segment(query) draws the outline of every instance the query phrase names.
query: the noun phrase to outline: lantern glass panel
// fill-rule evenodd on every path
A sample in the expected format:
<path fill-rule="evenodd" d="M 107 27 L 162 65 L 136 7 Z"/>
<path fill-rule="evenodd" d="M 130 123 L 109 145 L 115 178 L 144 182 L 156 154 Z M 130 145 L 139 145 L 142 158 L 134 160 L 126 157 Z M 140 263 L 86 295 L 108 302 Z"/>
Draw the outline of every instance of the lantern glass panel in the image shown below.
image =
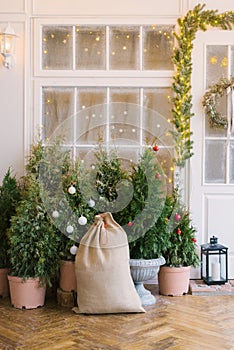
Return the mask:
<path fill-rule="evenodd" d="M 218 251 L 216 252 L 212 252 L 212 254 L 210 254 L 209 263 L 209 279 L 213 281 L 220 281 L 221 277 L 221 264 L 219 252 Z"/>
<path fill-rule="evenodd" d="M 1 34 L 1 44 L 0 42 L 1 48 L 1 52 L 4 56 L 8 56 L 12 54 L 14 49 L 15 37 L 11 35 L 3 34 Z"/>
<path fill-rule="evenodd" d="M 11 35 L 5 35 L 5 54 L 11 54 L 13 52 L 14 46 L 14 37 Z"/>

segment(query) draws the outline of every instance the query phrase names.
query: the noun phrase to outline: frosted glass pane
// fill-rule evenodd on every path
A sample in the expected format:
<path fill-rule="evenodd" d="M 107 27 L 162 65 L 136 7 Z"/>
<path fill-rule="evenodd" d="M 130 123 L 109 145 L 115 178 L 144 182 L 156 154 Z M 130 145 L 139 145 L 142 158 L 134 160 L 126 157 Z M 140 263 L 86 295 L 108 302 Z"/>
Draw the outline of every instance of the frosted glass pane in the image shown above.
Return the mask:
<path fill-rule="evenodd" d="M 42 69 L 59 70 L 67 70 L 72 69 L 72 57 L 73 59 L 72 50 L 72 26 L 44 26 L 42 33 Z"/>
<path fill-rule="evenodd" d="M 225 141 L 215 140 L 208 140 L 206 141 L 205 150 L 205 182 L 208 183 L 225 183 L 225 177 L 226 171 L 225 173 L 226 163 L 226 154 Z"/>
<path fill-rule="evenodd" d="M 101 26 L 102 27 L 91 27 L 77 26 L 76 29 L 76 69 L 84 70 L 85 69 L 89 70 L 96 69 L 96 70 L 105 69 L 106 59 L 105 61 L 106 53 L 105 55 L 106 47 L 105 27 Z"/>
<path fill-rule="evenodd" d="M 230 183 L 234 183 L 234 143 L 233 140 L 230 144 L 230 157 L 229 161 L 230 167 L 229 169 L 230 179 L 229 178 Z"/>
<path fill-rule="evenodd" d="M 77 137 L 77 143 L 83 144 L 88 143 L 90 144 L 97 143 L 99 137 L 105 137 L 106 121 L 104 104 L 106 103 L 106 88 L 90 88 L 79 88 L 77 94 L 77 112 L 78 110 L 77 119 L 77 127 L 79 130 Z"/>
<path fill-rule="evenodd" d="M 227 130 L 228 129 L 219 128 L 215 127 L 211 127 L 210 124 L 208 116 L 206 114 L 206 119 L 205 123 L 206 129 L 206 136 L 226 136 Z M 227 98 L 226 93 L 224 96 L 220 97 L 217 98 L 217 102 L 216 107 L 217 111 L 221 113 L 221 115 L 227 118 Z"/>
<path fill-rule="evenodd" d="M 83 148 L 77 147 L 76 150 L 76 157 L 79 157 L 79 159 L 85 162 L 85 167 L 89 168 L 87 167 L 91 166 L 90 167 L 95 163 L 96 163 L 96 159 L 95 154 L 96 148 L 89 145 L 89 147 L 85 148 L 81 147 Z"/>
<path fill-rule="evenodd" d="M 136 147 L 130 147 L 126 149 L 126 147 L 120 147 L 122 146 L 118 147 L 118 156 L 121 160 L 121 163 L 126 170 L 130 170 L 132 166 L 132 164 L 136 164 L 139 159 L 140 149 Z"/>
<path fill-rule="evenodd" d="M 123 110 L 124 103 L 129 104 L 127 103 L 139 104 L 139 99 L 140 89 L 136 88 L 135 89 L 131 88 L 125 88 L 119 87 L 121 88 L 111 88 L 110 91 L 110 102 L 122 102 L 121 106 Z"/>
<path fill-rule="evenodd" d="M 148 26 L 144 27 L 143 36 L 143 70 L 173 70 L 173 64 L 171 59 L 173 51 L 173 42 L 174 44 L 172 32 L 174 27 L 172 26 L 151 25 L 153 26 Z"/>
<path fill-rule="evenodd" d="M 129 124 L 127 123 L 111 123 L 110 128 L 110 135 L 112 140 L 116 143 L 118 142 L 118 145 L 125 145 L 129 143 L 129 140 L 133 140 L 139 143 L 140 143 L 140 128 L 135 126 L 135 125 L 130 122 Z"/>
<path fill-rule="evenodd" d="M 171 119 L 172 117 L 171 111 L 172 105 L 170 104 L 170 100 L 169 100 L 172 94 L 171 88 L 144 88 L 143 92 L 144 94 L 143 99 L 144 97 L 144 107 L 151 109 L 157 112 L 162 115 L 165 119 Z"/>
<path fill-rule="evenodd" d="M 98 94 L 98 91 L 95 92 L 95 89 L 87 89 L 87 96 L 85 93 L 85 89 L 78 90 L 78 100 L 83 102 L 82 106 L 85 106 L 86 103 L 90 103 L 89 106 L 86 105 L 86 107 L 91 107 L 89 108 L 83 108 L 77 113 L 76 120 L 76 140 L 77 144 L 95 144 L 99 143 L 100 139 L 106 140 L 106 128 L 107 118 L 106 114 L 107 108 L 105 103 L 104 105 L 105 94 L 101 90 Z"/>
<path fill-rule="evenodd" d="M 84 110 L 84 109 L 95 105 L 99 105 L 105 103 L 106 103 L 106 89 L 104 88 L 97 88 L 90 87 L 86 88 L 80 88 L 78 89 L 77 98 L 77 111 Z"/>
<path fill-rule="evenodd" d="M 146 88 L 143 90 L 144 96 L 144 105 L 147 109 L 147 116 L 143 120 L 143 140 L 147 140 L 151 145 L 156 137 L 160 138 L 161 144 L 171 145 L 175 143 L 174 142 L 171 136 L 167 131 L 173 127 L 172 124 L 168 124 L 172 118 L 171 109 L 171 105 L 169 102 L 169 98 L 171 94 L 171 88 Z M 153 111 L 150 114 L 149 111 Z"/>
<path fill-rule="evenodd" d="M 74 114 L 73 105 L 73 88 L 45 87 L 47 88 L 43 88 L 42 98 L 43 100 L 43 116 L 42 120 L 43 128 L 43 139 L 50 137 L 57 127 Z M 66 130 L 67 133 L 72 133 L 73 127 L 70 123 L 66 123 L 66 127 L 67 125 L 70 130 Z M 66 134 L 68 140 L 72 141 L 72 134 L 70 135 Z"/>
<path fill-rule="evenodd" d="M 110 105 L 110 116 L 109 120 L 110 126 L 110 136 L 115 144 L 128 144 L 132 142 L 132 141 L 140 143 L 140 108 L 136 107 L 139 103 L 139 89 L 110 89 L 110 97 L 112 102 L 118 102 Z"/>
<path fill-rule="evenodd" d="M 206 61 L 206 87 L 209 88 L 209 86 L 215 83 L 223 76 L 223 77 L 227 77 L 228 75 L 228 46 L 224 45 L 208 45 L 206 48 L 206 52 L 207 56 Z"/>
<path fill-rule="evenodd" d="M 140 35 L 138 27 L 110 27 L 110 54 L 109 58 L 110 64 L 110 69 L 115 70 L 134 70 L 139 69 L 139 43 Z"/>
<path fill-rule="evenodd" d="M 110 89 L 110 98 L 111 102 L 118 102 L 110 105 L 110 115 L 109 119 L 110 125 L 110 135 L 112 140 L 118 140 L 118 144 L 129 144 L 128 140 L 134 140 L 140 143 L 140 120 L 141 116 L 140 113 L 140 109 L 135 106 L 139 104 L 139 89 L 131 89 L 121 88 L 117 89 L 113 88 L 114 89 Z"/>
<path fill-rule="evenodd" d="M 233 77 L 234 73 L 234 46 L 231 46 L 231 74 Z"/>

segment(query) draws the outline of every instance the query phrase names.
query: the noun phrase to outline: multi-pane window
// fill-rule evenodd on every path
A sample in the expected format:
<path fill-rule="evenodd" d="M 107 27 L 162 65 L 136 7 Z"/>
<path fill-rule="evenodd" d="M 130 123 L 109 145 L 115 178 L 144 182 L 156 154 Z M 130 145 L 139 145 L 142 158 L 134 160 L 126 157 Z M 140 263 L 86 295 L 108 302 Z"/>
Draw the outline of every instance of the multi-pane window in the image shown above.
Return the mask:
<path fill-rule="evenodd" d="M 173 26 L 168 25 L 134 26 L 48 26 L 44 25 L 42 29 L 42 69 L 50 70 L 136 70 L 146 71 L 148 70 L 173 70 L 173 66 L 171 58 L 173 47 Z"/>
<path fill-rule="evenodd" d="M 134 161 L 139 157 L 139 152 L 146 143 L 150 144 L 157 142 L 160 146 L 158 157 L 167 176 L 168 183 L 172 183 L 173 175 L 173 141 L 169 131 L 172 127 L 171 121 L 171 106 L 169 102 L 171 94 L 171 80 L 173 73 L 173 64 L 171 58 L 173 51 L 173 25 L 80 25 L 57 25 L 42 24 L 41 29 L 40 62 L 39 66 L 41 101 L 41 111 L 40 122 L 43 127 L 42 138 L 48 139 L 61 128 L 66 134 L 67 146 L 72 148 L 74 156 L 84 157 L 90 149 L 95 147 L 101 138 L 106 144 L 118 144 L 119 151 L 124 158 L 129 158 Z"/>
<path fill-rule="evenodd" d="M 211 127 L 207 118 L 206 117 L 205 130 L 205 182 L 210 184 L 214 183 L 227 184 L 234 184 L 234 134 L 231 128 L 217 128 Z M 206 50 L 206 88 L 208 88 L 219 81 L 221 77 L 230 78 L 234 73 L 234 46 L 228 45 L 207 45 Z M 232 107 L 233 101 L 232 102 L 233 97 L 232 93 L 228 93 L 218 98 L 217 110 L 228 120 L 234 112 Z"/>

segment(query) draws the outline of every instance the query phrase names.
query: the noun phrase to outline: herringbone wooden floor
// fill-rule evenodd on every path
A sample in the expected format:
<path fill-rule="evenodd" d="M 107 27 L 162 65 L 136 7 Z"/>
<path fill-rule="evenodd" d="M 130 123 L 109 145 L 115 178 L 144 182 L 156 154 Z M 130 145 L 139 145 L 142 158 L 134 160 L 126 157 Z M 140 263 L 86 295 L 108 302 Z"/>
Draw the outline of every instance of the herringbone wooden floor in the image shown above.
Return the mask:
<path fill-rule="evenodd" d="M 56 300 L 50 297 L 43 308 L 23 311 L 11 307 L 9 298 L 0 300 L 0 349 L 15 350 L 53 350 L 57 349 L 64 350 L 78 349 L 85 350 L 179 350 L 213 350 L 234 349 L 234 296 L 212 296 L 208 297 L 187 295 L 180 297 L 166 297 L 157 295 L 156 286 L 150 286 L 157 299 L 156 304 L 146 308 L 147 312 L 143 314 L 101 315 L 89 316 L 74 314 L 70 309 L 58 306 Z"/>

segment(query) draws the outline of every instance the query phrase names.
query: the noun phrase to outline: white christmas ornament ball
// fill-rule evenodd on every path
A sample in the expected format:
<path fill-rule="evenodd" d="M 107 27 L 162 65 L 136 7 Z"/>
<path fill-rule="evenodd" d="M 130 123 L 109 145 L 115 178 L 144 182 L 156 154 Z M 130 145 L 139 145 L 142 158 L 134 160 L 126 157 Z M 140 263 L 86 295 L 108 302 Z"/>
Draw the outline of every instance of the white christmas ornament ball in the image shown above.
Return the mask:
<path fill-rule="evenodd" d="M 66 230 L 68 233 L 72 233 L 74 229 L 73 230 L 73 226 L 69 225 L 68 225 L 66 229 Z"/>
<path fill-rule="evenodd" d="M 77 246 L 73 245 L 70 249 L 70 253 L 73 255 L 76 255 L 77 251 Z"/>
<path fill-rule="evenodd" d="M 76 188 L 74 186 L 70 186 L 68 189 L 69 194 L 75 194 L 76 192 Z"/>
<path fill-rule="evenodd" d="M 80 218 L 79 216 L 78 223 L 81 225 L 86 225 L 87 221 L 87 218 L 85 216 L 81 216 Z"/>
<path fill-rule="evenodd" d="M 93 199 L 89 199 L 88 204 L 90 208 L 91 206 L 91 208 L 95 206 L 95 201 Z"/>
<path fill-rule="evenodd" d="M 58 218 L 59 216 L 59 212 L 56 210 L 55 209 L 52 213 L 52 217 L 54 218 Z"/>

